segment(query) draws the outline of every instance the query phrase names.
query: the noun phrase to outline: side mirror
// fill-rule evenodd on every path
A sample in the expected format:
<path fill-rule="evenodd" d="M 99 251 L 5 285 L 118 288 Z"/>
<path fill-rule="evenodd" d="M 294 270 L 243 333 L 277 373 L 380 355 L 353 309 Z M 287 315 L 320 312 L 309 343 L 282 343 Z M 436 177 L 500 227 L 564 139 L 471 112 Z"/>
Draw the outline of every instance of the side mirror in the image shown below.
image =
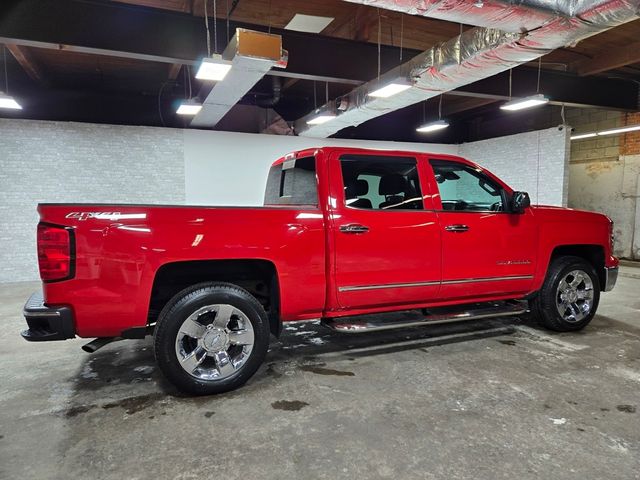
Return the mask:
<path fill-rule="evenodd" d="M 528 192 L 517 191 L 513 193 L 511 201 L 511 209 L 513 213 L 523 213 L 526 208 L 530 206 L 530 200 Z"/>

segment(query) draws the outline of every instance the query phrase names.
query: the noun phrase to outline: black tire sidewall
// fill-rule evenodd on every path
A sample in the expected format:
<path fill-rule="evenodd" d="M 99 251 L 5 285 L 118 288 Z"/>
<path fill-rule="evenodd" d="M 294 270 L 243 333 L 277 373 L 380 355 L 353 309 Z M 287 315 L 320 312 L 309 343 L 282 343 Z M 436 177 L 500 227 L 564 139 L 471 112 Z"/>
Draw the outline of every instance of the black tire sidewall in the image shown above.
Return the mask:
<path fill-rule="evenodd" d="M 259 302 L 245 290 L 230 284 L 218 283 L 214 284 L 202 284 L 183 291 L 176 295 L 161 312 L 156 327 L 154 343 L 154 349 L 156 360 L 163 374 L 180 390 L 188 394 L 201 395 L 220 393 L 232 390 L 244 384 L 258 369 L 263 361 L 269 346 L 269 328 L 267 316 Z M 181 366 L 175 352 L 175 341 L 179 330 L 186 318 L 198 309 L 211 304 L 230 304 L 242 311 L 251 322 L 254 332 L 254 344 L 250 356 L 240 368 L 231 376 L 222 380 L 201 380 L 187 373 Z"/>

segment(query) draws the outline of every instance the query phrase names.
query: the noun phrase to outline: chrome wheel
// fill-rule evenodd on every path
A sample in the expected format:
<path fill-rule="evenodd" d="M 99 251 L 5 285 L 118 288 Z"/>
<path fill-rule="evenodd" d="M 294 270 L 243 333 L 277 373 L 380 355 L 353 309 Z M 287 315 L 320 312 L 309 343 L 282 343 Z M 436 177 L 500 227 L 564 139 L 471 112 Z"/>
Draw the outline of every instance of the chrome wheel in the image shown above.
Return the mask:
<path fill-rule="evenodd" d="M 222 380 L 232 375 L 239 370 L 249 357 L 254 345 L 254 332 L 252 324 L 246 315 L 240 309 L 228 304 L 214 304 L 201 307 L 189 316 L 182 324 L 176 337 L 175 350 L 179 363 L 186 372 L 199 379 L 206 380 Z"/>
<path fill-rule="evenodd" d="M 565 321 L 572 323 L 579 322 L 589 315 L 592 309 L 594 297 L 593 283 L 590 276 L 585 272 L 581 270 L 572 270 L 564 276 L 558 285 L 556 293 L 556 306 L 559 313 Z"/>

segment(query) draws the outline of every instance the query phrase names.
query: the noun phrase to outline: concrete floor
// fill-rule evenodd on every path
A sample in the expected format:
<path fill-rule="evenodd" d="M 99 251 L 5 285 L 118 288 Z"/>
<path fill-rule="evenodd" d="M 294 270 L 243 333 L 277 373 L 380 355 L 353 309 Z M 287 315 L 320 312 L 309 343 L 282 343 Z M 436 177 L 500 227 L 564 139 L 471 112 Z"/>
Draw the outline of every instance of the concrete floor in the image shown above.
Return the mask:
<path fill-rule="evenodd" d="M 85 340 L 29 345 L 17 335 L 23 324 L 20 313 L 23 302 L 38 283 L 0 286 L 0 479 L 134 478 L 317 479 L 435 478 L 508 479 L 639 479 L 640 469 L 640 269 L 624 268 L 615 292 L 603 295 L 599 314 L 585 331 L 573 334 L 548 334 L 516 319 L 435 327 L 354 337 L 334 334 L 313 323 L 290 325 L 280 342 L 274 343 L 263 367 L 244 388 L 226 395 L 204 398 L 187 398 L 177 395 L 155 368 L 150 340 L 113 343 L 91 356 L 79 350 Z"/>

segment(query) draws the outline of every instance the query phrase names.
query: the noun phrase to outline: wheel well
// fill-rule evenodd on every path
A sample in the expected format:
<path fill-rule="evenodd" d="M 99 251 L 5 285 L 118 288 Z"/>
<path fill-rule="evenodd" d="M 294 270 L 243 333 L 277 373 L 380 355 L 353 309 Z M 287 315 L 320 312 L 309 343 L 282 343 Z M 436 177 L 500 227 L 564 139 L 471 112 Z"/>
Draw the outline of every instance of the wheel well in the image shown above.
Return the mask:
<path fill-rule="evenodd" d="M 279 286 L 276 268 L 271 262 L 263 260 L 207 260 L 203 261 L 190 261 L 170 263 L 160 267 L 156 273 L 152 289 L 147 324 L 155 323 L 162 309 L 170 299 L 183 289 L 195 284 L 208 281 L 220 281 L 232 283 L 243 288 L 253 295 L 263 306 L 268 314 L 271 332 L 278 337 L 281 331 Z"/>
<path fill-rule="evenodd" d="M 552 253 L 551 261 L 560 256 L 574 256 L 582 258 L 592 265 L 598 276 L 601 290 L 605 284 L 605 264 L 604 247 L 597 245 L 563 245 L 555 248 Z"/>

